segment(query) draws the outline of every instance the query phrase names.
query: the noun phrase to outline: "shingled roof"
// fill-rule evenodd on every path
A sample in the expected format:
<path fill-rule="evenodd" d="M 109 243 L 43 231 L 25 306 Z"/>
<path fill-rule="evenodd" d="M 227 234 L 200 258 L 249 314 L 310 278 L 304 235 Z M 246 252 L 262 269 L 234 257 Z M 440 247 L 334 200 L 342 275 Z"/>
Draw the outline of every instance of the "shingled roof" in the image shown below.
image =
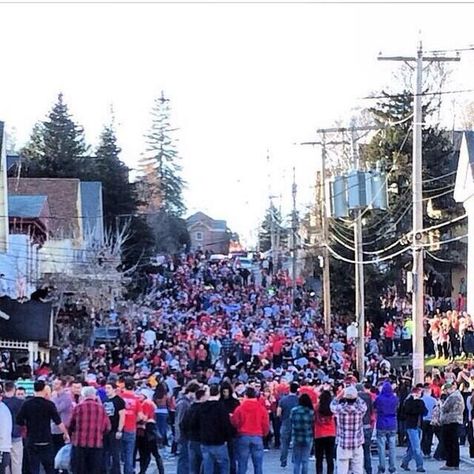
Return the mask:
<path fill-rule="evenodd" d="M 77 179 L 41 178 L 8 178 L 8 195 L 47 196 L 50 212 L 49 225 L 49 229 L 53 238 L 78 238 L 82 237 L 82 230 L 81 217 L 82 213 L 80 201 L 80 181 Z"/>

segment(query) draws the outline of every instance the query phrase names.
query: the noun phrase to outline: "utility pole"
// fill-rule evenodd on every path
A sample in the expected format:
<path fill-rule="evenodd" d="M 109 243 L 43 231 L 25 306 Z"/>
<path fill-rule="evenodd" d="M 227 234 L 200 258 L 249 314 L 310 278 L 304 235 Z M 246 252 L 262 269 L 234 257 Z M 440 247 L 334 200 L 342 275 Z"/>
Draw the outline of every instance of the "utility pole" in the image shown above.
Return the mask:
<path fill-rule="evenodd" d="M 330 279 L 330 267 L 329 252 L 327 246 L 329 239 L 328 230 L 329 232 L 326 198 L 327 200 L 326 185 L 326 162 L 327 158 L 326 135 L 323 131 L 321 143 L 322 147 L 321 156 L 321 174 L 322 190 L 321 194 L 322 234 L 324 246 L 323 249 L 323 289 L 324 313 L 323 317 L 325 330 L 329 334 L 331 327 L 331 302 Z"/>
<path fill-rule="evenodd" d="M 378 60 L 401 61 L 407 63 L 415 63 L 414 105 L 413 126 L 412 186 L 413 200 L 413 230 L 412 235 L 413 241 L 412 246 L 413 260 L 412 317 L 414 323 L 413 344 L 413 360 L 414 384 L 423 383 L 424 379 L 424 282 L 423 226 L 422 174 L 422 127 L 423 123 L 422 106 L 422 79 L 424 62 L 437 62 L 460 61 L 460 57 L 434 56 L 423 56 L 422 41 L 418 45 L 416 57 L 405 57 L 401 56 L 391 57 L 379 56 Z"/>
<path fill-rule="evenodd" d="M 364 376 L 365 368 L 365 308 L 363 254 L 363 245 L 361 209 L 356 209 L 354 223 L 355 265 L 355 317 L 358 329 L 357 344 L 357 356 L 356 365 L 360 377 Z M 359 157 L 356 146 L 357 139 L 356 132 L 361 131 L 365 131 L 378 130 L 378 127 L 368 126 L 344 128 L 346 127 L 321 129 L 317 131 L 322 134 L 322 138 L 321 142 L 311 142 L 311 144 L 321 144 L 323 151 L 323 170 L 325 170 L 326 146 L 326 133 L 351 133 L 351 154 L 354 167 L 357 171 L 360 165 L 359 161 Z M 328 235 L 327 212 L 326 204 L 324 201 L 323 216 L 324 266 L 328 273 L 326 278 L 323 277 L 323 286 L 326 282 L 329 287 L 329 276 Z M 337 142 L 330 141 L 330 144 L 347 144 L 345 140 Z M 324 316 L 329 322 L 328 326 L 330 329 L 330 309 L 328 314 Z M 323 174 L 324 183 L 325 181 L 325 175 Z"/>
<path fill-rule="evenodd" d="M 295 167 L 293 167 L 292 199 L 293 203 L 292 216 L 292 308 L 294 308 L 294 304 L 296 296 L 296 280 L 297 254 L 297 237 L 298 223 L 296 207 L 296 199 L 297 189 L 295 171 Z"/>
<path fill-rule="evenodd" d="M 354 232 L 355 278 L 355 311 L 358 331 L 357 352 L 357 357 L 356 366 L 359 373 L 360 381 L 365 371 L 365 297 L 364 284 L 363 249 L 362 218 L 362 211 L 360 207 L 355 210 L 354 223 Z M 351 131 L 351 152 L 354 169 L 359 171 L 360 165 L 360 160 L 356 142 L 355 127 Z"/>
<path fill-rule="evenodd" d="M 273 201 L 273 197 L 271 191 L 271 175 L 270 154 L 267 148 L 267 155 L 268 177 L 269 205 L 270 217 L 270 242 L 272 262 L 272 275 L 276 269 L 276 258 L 277 250 L 279 243 L 277 244 L 275 229 L 275 221 Z"/>
<path fill-rule="evenodd" d="M 325 331 L 329 334 L 331 330 L 331 302 L 330 279 L 330 267 L 329 252 L 327 246 L 329 242 L 329 232 L 327 206 L 327 182 L 326 171 L 327 149 L 327 145 L 338 145 L 346 142 L 332 141 L 326 142 L 326 129 L 322 129 L 317 131 L 321 136 L 321 141 L 304 142 L 299 144 L 304 145 L 321 145 L 321 183 L 322 188 L 321 195 L 321 210 L 322 236 L 323 246 L 322 250 L 323 264 L 323 307 L 324 315 L 323 315 Z"/>

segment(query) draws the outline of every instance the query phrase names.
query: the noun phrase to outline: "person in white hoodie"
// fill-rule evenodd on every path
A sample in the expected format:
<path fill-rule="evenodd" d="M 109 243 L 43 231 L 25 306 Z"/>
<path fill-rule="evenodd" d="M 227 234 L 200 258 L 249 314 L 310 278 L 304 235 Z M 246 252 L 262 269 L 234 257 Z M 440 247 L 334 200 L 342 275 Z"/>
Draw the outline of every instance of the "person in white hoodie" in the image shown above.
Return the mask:
<path fill-rule="evenodd" d="M 2 402 L 3 394 L 3 388 L 0 388 L 0 474 L 5 474 L 7 467 L 10 468 L 12 443 L 12 428 L 13 422 L 12 415 L 8 407 Z"/>

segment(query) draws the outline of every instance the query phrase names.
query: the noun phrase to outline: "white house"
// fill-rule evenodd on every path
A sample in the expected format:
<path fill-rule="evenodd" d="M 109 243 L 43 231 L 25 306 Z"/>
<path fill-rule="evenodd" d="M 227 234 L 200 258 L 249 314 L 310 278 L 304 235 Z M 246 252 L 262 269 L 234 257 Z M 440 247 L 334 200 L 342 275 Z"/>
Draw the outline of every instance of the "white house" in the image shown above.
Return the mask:
<path fill-rule="evenodd" d="M 467 310 L 469 314 L 474 315 L 474 131 L 466 131 L 463 135 L 457 171 L 454 195 L 456 201 L 462 203 L 468 216 L 468 245 L 467 268 Z"/>

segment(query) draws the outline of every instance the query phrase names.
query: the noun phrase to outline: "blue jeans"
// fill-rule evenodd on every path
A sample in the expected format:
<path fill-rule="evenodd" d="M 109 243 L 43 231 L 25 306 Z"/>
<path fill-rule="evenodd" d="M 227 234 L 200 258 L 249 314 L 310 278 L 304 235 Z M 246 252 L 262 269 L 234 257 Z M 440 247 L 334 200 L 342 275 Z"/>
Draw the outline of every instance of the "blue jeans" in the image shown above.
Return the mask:
<path fill-rule="evenodd" d="M 388 441 L 388 445 L 389 467 L 389 472 L 393 474 L 396 470 L 395 462 L 396 464 L 396 437 L 397 433 L 396 430 L 377 430 L 377 444 L 379 461 L 378 472 L 381 473 L 385 472 L 386 466 L 386 444 Z"/>
<path fill-rule="evenodd" d="M 161 438 L 163 445 L 168 445 L 167 433 L 168 427 L 168 414 L 162 413 L 157 413 L 155 416 L 156 421 L 157 433 L 160 438 Z"/>
<path fill-rule="evenodd" d="M 312 445 L 310 444 L 306 444 L 304 445 L 294 445 L 293 450 L 292 458 L 293 466 L 293 474 L 308 474 L 308 466 Z"/>
<path fill-rule="evenodd" d="M 177 474 L 189 474 L 189 442 L 186 440 L 182 440 L 178 442 L 178 451 L 177 470 Z"/>
<path fill-rule="evenodd" d="M 124 464 L 124 474 L 134 474 L 134 469 L 135 465 L 134 456 L 136 440 L 136 432 L 128 432 L 124 431 L 122 437 L 122 457 Z"/>
<path fill-rule="evenodd" d="M 423 468 L 423 459 L 421 449 L 421 429 L 416 428 L 414 429 L 407 429 L 408 443 L 408 448 L 406 453 L 402 461 L 402 465 L 407 466 L 412 459 L 415 459 L 417 469 Z"/>
<path fill-rule="evenodd" d="M 371 454 L 370 450 L 373 430 L 372 428 L 364 428 L 364 442 L 363 446 L 364 460 L 364 465 L 365 473 L 368 474 L 372 474 Z"/>
<path fill-rule="evenodd" d="M 282 466 L 286 466 L 288 457 L 289 448 L 291 440 L 291 425 L 287 422 L 283 422 L 280 429 L 280 447 L 281 445 L 280 461 Z"/>
<path fill-rule="evenodd" d="M 120 451 L 121 441 L 116 439 L 116 432 L 108 432 L 104 437 L 104 449 L 105 469 L 106 473 L 111 474 L 120 474 Z"/>
<path fill-rule="evenodd" d="M 189 441 L 188 449 L 189 469 L 189 474 L 201 474 L 202 459 L 203 460 L 202 456 L 201 445 L 198 441 Z"/>
<path fill-rule="evenodd" d="M 237 448 L 237 454 L 238 474 L 247 474 L 249 457 L 251 456 L 254 469 L 254 474 L 263 474 L 263 455 L 264 451 L 263 444 L 263 440 L 261 436 L 239 436 L 236 446 Z"/>
<path fill-rule="evenodd" d="M 229 474 L 230 470 L 230 465 L 227 446 L 226 444 L 218 445 L 205 445 L 201 444 L 201 448 L 203 459 L 203 474 Z"/>

